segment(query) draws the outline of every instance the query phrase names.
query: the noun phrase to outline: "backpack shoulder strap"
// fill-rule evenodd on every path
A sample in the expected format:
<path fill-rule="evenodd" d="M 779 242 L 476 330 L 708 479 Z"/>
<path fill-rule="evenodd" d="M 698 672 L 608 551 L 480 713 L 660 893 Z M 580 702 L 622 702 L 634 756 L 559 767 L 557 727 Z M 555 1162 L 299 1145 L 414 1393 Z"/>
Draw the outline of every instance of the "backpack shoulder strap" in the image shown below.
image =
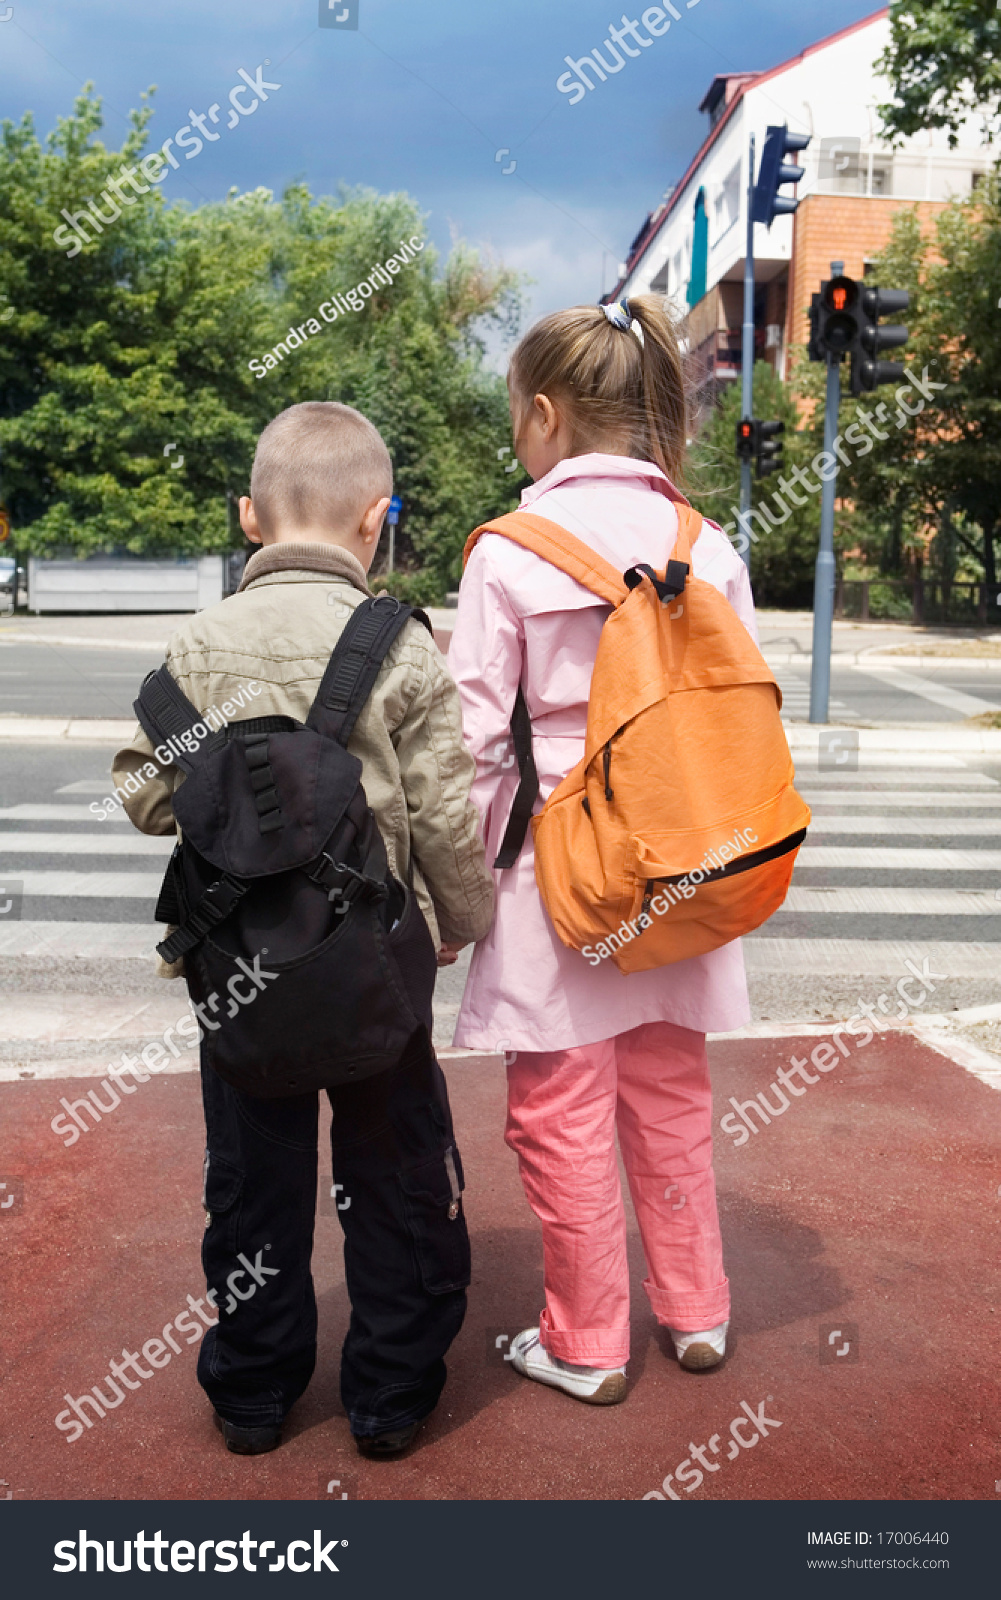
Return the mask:
<path fill-rule="evenodd" d="M 204 721 L 202 714 L 186 697 L 167 667 L 163 665 L 157 670 L 148 674 L 134 703 L 134 709 L 141 726 L 155 748 Z M 206 752 L 207 741 L 199 741 L 194 752 L 170 746 L 174 764 L 190 774 Z"/>
<path fill-rule="evenodd" d="M 514 512 L 490 521 L 473 531 L 466 542 L 463 555 L 464 568 L 478 539 L 486 532 L 498 533 L 532 551 L 611 604 L 618 605 L 624 600 L 628 592 L 621 576 L 612 565 L 568 531 L 548 519 L 526 512 Z"/>
<path fill-rule="evenodd" d="M 687 504 L 675 502 L 679 526 L 675 545 L 671 553 L 671 559 L 686 563 L 691 567 L 691 549 L 697 541 L 702 529 L 703 521 L 702 515 Z"/>
<path fill-rule="evenodd" d="M 385 656 L 410 617 L 419 621 L 433 634 L 432 624 L 424 611 L 399 601 L 396 597 L 384 594 L 365 600 L 354 610 L 334 648 L 305 724 L 333 738 L 346 747 L 360 712 L 368 699 Z"/>

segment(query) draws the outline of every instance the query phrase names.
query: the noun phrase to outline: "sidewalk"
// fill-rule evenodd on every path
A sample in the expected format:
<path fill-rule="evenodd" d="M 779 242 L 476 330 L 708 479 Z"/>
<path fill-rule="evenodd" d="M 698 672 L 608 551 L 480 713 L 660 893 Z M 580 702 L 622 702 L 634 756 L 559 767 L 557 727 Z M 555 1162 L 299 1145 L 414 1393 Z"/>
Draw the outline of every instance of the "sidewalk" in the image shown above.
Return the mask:
<path fill-rule="evenodd" d="M 768 1089 L 779 1068 L 817 1048 L 817 1029 L 786 1037 L 729 1039 L 710 1044 L 715 1089 L 717 1167 L 726 1259 L 734 1296 L 730 1355 L 721 1368 L 701 1376 L 682 1373 L 641 1292 L 642 1258 L 630 1210 L 634 1297 L 630 1394 L 622 1407 L 594 1410 L 519 1378 L 502 1359 L 507 1340 L 537 1319 L 542 1296 L 540 1238 L 503 1139 L 504 1087 L 499 1062 L 446 1060 L 464 1169 L 474 1265 L 468 1317 L 451 1355 L 449 1384 L 420 1449 L 397 1463 L 367 1463 L 355 1453 L 337 1395 L 337 1358 L 348 1317 L 337 1223 L 329 1200 L 320 1203 L 315 1264 L 322 1333 L 317 1376 L 291 1418 L 286 1446 L 273 1455 L 247 1460 L 223 1451 L 194 1376 L 196 1348 L 185 1340 L 172 1356 L 161 1335 L 205 1291 L 200 1269 L 202 1128 L 195 1073 L 153 1078 L 68 1148 L 48 1127 L 62 1097 L 77 1100 L 94 1080 L 4 1084 L 5 1183 L 30 1174 L 22 1199 L 0 1213 L 16 1295 L 5 1305 L 5 1367 L 19 1376 L 7 1392 L 2 1472 L 15 1498 L 354 1499 L 638 1499 L 655 1491 L 700 1499 L 989 1499 L 1000 1476 L 995 1354 L 1001 1307 L 998 1091 L 912 1035 L 888 1033 L 840 1064 L 740 1147 L 717 1125 L 732 1096 L 741 1103 Z M 69 1402 L 106 1383 L 109 1360 L 147 1345 L 148 1376 L 71 1444 L 53 1422 Z M 723 1440 L 699 1484 L 691 1460 L 715 1436 Z"/>

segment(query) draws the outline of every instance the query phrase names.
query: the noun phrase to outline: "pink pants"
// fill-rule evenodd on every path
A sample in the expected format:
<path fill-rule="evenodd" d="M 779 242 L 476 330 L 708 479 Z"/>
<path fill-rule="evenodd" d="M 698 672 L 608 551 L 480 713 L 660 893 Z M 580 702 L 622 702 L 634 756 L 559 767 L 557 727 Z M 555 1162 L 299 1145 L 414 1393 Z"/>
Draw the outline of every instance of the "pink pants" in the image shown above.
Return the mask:
<path fill-rule="evenodd" d="M 712 1103 L 704 1035 L 669 1023 L 650 1023 L 600 1043 L 556 1052 L 519 1052 L 508 1069 L 509 1099 L 506 1141 L 516 1153 L 528 1201 L 542 1223 L 546 1304 L 541 1314 L 541 1341 L 554 1357 L 599 1368 L 623 1365 L 629 1356 L 629 1293 L 625 1215 L 615 1148 L 616 1128 L 649 1270 L 644 1287 L 658 1322 L 682 1331 L 708 1330 L 729 1317 L 729 1284 L 724 1272 L 712 1160 Z"/>

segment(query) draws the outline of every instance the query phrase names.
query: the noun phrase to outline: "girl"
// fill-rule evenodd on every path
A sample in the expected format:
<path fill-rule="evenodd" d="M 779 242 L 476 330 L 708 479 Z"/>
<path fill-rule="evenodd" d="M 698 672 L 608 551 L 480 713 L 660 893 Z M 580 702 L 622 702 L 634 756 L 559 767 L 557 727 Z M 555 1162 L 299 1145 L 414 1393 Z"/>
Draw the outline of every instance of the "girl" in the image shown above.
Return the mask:
<path fill-rule="evenodd" d="M 497 910 L 491 932 L 475 949 L 455 1036 L 458 1046 L 508 1053 L 509 1108 L 505 1141 L 516 1151 L 527 1197 L 543 1228 L 545 1299 L 539 1326 L 523 1330 L 510 1346 L 517 1371 L 592 1404 L 622 1401 L 630 1343 L 625 1217 L 616 1157 L 617 1132 L 650 1273 L 643 1284 L 658 1321 L 669 1328 L 682 1367 L 703 1370 L 723 1359 L 729 1312 L 711 1158 L 711 1098 L 704 1034 L 735 1029 L 750 1017 L 740 943 L 656 970 L 624 975 L 608 960 L 596 967 L 560 942 L 539 898 L 530 832 L 514 866 L 495 873 Z M 561 525 L 622 571 L 641 561 L 663 572 L 676 539 L 686 424 L 682 367 L 675 335 L 660 298 L 645 295 L 617 305 L 574 308 L 545 317 L 514 350 L 508 381 L 516 455 L 533 481 L 520 506 Z M 527 701 L 543 801 L 583 755 L 590 677 L 608 604 L 538 556 L 490 532 L 476 543 L 464 574 L 449 659 L 462 699 L 465 736 L 478 763 L 473 798 L 482 815 L 488 862 L 496 858 L 518 782 L 508 725 L 519 683 Z M 693 574 L 718 587 L 756 638 L 748 572 L 721 530 L 707 522 L 693 550 Z"/>

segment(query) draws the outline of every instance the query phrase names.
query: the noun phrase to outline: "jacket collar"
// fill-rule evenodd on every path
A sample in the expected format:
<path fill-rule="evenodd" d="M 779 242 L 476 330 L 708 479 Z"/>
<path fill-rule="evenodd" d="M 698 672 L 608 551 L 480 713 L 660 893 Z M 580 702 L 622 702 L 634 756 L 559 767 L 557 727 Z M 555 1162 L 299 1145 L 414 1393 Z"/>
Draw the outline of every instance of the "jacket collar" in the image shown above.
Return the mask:
<path fill-rule="evenodd" d="M 317 573 L 340 578 L 348 582 L 366 595 L 371 595 L 365 571 L 358 559 L 345 548 L 333 544 L 303 541 L 281 541 L 257 550 L 247 563 L 237 593 L 241 592 L 258 582 L 276 573 L 293 571 Z"/>
<path fill-rule="evenodd" d="M 686 498 L 655 463 L 639 459 L 595 452 L 563 459 L 553 469 L 522 492 L 520 508 L 526 509 L 541 495 L 562 484 L 589 479 L 616 479 L 650 488 L 683 505 L 689 504 Z"/>

